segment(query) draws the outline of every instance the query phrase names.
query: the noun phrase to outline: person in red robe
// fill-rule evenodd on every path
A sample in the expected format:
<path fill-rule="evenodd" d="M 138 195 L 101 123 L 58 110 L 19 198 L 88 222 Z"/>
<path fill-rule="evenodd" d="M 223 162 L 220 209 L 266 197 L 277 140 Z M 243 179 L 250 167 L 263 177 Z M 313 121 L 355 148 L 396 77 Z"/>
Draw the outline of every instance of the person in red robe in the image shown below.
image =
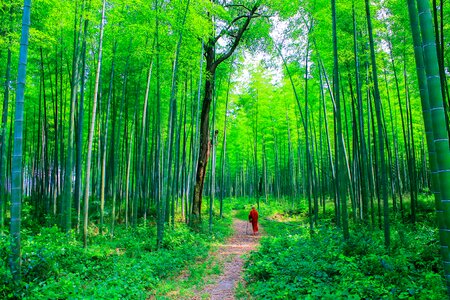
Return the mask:
<path fill-rule="evenodd" d="M 253 206 L 250 212 L 248 217 L 249 221 L 252 225 L 253 233 L 253 235 L 256 235 L 258 231 L 258 213 L 255 208 L 254 206 Z"/>

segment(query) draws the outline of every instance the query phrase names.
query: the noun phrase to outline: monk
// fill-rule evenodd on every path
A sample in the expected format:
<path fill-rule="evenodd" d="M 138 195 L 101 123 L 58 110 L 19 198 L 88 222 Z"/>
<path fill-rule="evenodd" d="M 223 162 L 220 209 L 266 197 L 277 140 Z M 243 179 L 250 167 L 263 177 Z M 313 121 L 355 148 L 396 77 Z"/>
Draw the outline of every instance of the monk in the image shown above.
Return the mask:
<path fill-rule="evenodd" d="M 249 217 L 249 222 L 252 223 L 253 235 L 256 235 L 258 231 L 258 213 L 255 208 L 254 206 L 253 206 L 249 214 L 248 219 Z"/>

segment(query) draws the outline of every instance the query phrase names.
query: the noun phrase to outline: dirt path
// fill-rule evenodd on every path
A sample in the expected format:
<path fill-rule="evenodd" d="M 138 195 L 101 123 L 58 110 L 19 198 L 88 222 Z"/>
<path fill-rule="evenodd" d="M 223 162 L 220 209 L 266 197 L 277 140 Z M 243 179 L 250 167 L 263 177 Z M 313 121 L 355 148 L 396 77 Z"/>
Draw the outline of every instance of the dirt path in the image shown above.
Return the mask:
<path fill-rule="evenodd" d="M 244 261 L 242 257 L 244 254 L 248 254 L 251 250 L 254 250 L 259 243 L 261 232 L 255 236 L 252 235 L 251 225 L 242 220 L 234 219 L 233 223 L 234 231 L 233 236 L 228 239 L 226 243 L 220 246 L 218 250 L 214 254 L 219 261 L 223 263 L 223 270 L 222 274 L 212 279 L 213 283 L 207 285 L 200 291 L 196 292 L 196 296 L 192 299 L 210 299 L 215 300 L 230 299 L 234 299 L 235 289 L 240 281 L 242 281 L 242 270 Z M 210 280 L 204 279 L 208 282 Z"/>

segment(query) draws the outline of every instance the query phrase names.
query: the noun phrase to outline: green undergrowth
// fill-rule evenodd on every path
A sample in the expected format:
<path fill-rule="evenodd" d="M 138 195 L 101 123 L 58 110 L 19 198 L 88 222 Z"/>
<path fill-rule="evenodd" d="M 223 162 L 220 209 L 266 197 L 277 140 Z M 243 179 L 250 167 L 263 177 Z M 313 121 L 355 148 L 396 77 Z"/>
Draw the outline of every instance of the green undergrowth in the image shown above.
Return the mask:
<path fill-rule="evenodd" d="M 253 205 L 257 209 L 260 217 L 260 221 L 264 223 L 264 219 L 278 216 L 280 211 L 286 212 L 286 216 L 292 213 L 298 211 L 292 209 L 292 204 L 287 202 L 283 200 L 278 200 L 271 198 L 266 203 L 265 198 L 260 198 L 258 208 L 258 201 L 254 198 L 245 197 L 247 198 L 234 198 L 230 199 L 230 203 L 231 209 L 235 212 L 235 216 L 240 219 L 246 220 L 250 211 Z"/>
<path fill-rule="evenodd" d="M 156 250 L 156 233 L 155 226 L 139 226 L 134 229 L 117 226 L 113 240 L 109 234 L 101 235 L 95 232 L 97 228 L 93 226 L 88 248 L 84 249 L 80 238 L 73 234 L 64 234 L 57 227 L 41 228 L 37 234 L 26 229 L 22 230 L 22 283 L 19 287 L 13 285 L 7 259 L 10 253 L 9 241 L 6 235 L 0 236 L 0 299 L 146 299 L 151 296 L 170 289 L 170 281 L 195 265 L 207 265 L 205 260 L 212 246 L 222 241 L 231 234 L 231 217 L 214 220 L 213 233 L 208 231 L 207 221 L 204 221 L 202 232 L 194 232 L 185 225 L 177 223 L 175 230 L 167 226 L 164 235 L 164 242 L 161 249 Z M 200 280 L 202 274 L 197 270 L 188 273 L 193 280 Z"/>
<path fill-rule="evenodd" d="M 239 298 L 272 299 L 446 299 L 447 295 L 444 286 L 440 256 L 438 231 L 434 223 L 434 213 L 420 216 L 421 222 L 414 228 L 409 224 L 405 225 L 395 220 L 391 221 L 391 246 L 389 252 L 384 246 L 383 232 L 377 229 L 373 231 L 362 225 L 354 225 L 351 229 L 351 236 L 348 241 L 344 241 L 341 230 L 337 229 L 330 219 L 319 221 L 313 232 L 310 232 L 305 206 L 293 210 L 290 205 L 279 205 L 278 210 L 273 208 L 267 209 L 268 213 L 260 219 L 267 236 L 261 238 L 261 246 L 251 254 L 246 262 L 245 278 L 248 284 L 245 288 L 240 288 L 238 294 Z M 431 205 L 433 200 L 427 199 Z"/>
<path fill-rule="evenodd" d="M 213 256 L 209 256 L 205 259 L 199 259 L 196 263 L 188 265 L 186 269 L 179 275 L 170 277 L 164 280 L 157 286 L 152 294 L 155 298 L 160 300 L 169 299 L 190 299 L 194 297 L 196 290 L 201 290 L 204 285 L 209 284 L 204 279 L 211 275 L 217 275 L 222 273 L 222 266 L 218 264 Z"/>

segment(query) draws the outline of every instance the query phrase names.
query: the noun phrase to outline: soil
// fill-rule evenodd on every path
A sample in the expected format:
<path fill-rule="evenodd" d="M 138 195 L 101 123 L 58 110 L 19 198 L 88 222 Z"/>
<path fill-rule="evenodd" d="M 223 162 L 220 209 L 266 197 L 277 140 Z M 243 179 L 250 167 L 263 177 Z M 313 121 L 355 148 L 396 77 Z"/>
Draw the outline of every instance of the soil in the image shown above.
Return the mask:
<path fill-rule="evenodd" d="M 223 266 L 222 274 L 216 276 L 210 279 L 205 279 L 206 282 L 213 282 L 206 285 L 201 291 L 197 291 L 192 299 L 198 300 L 203 299 L 221 300 L 226 299 L 235 299 L 235 290 L 239 283 L 243 283 L 242 272 L 244 260 L 243 256 L 254 250 L 259 243 L 261 232 L 256 235 L 252 234 L 251 224 L 245 221 L 237 219 L 233 220 L 234 233 L 213 255 L 218 259 Z"/>

